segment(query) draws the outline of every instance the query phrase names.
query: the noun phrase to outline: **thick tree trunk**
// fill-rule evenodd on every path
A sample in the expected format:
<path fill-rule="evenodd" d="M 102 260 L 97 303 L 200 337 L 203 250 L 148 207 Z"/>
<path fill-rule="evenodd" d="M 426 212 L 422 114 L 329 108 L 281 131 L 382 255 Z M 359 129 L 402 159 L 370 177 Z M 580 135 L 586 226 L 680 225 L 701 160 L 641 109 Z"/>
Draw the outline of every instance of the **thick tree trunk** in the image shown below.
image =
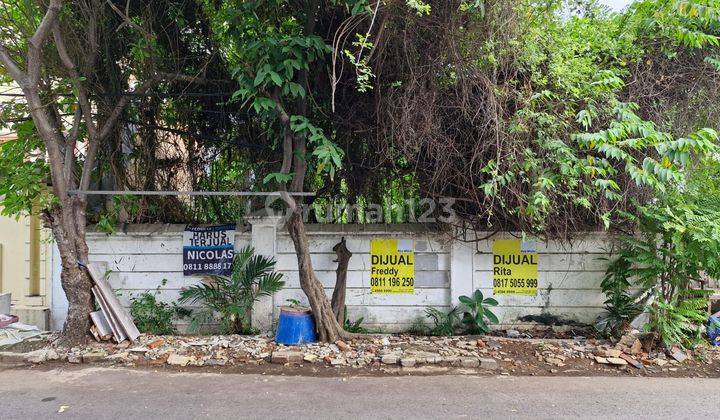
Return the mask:
<path fill-rule="evenodd" d="M 85 342 L 87 338 L 90 325 L 89 315 L 94 309 L 94 301 L 91 290 L 93 283 L 85 267 L 88 262 L 88 249 L 85 239 L 85 233 L 84 211 L 77 211 L 82 204 L 81 200 L 75 199 L 68 199 L 60 206 L 55 207 L 46 214 L 46 220 L 53 232 L 60 256 L 62 268 L 61 275 L 61 284 L 69 304 L 67 317 L 62 331 L 61 342 L 67 345 L 73 345 Z"/>
<path fill-rule="evenodd" d="M 336 253 L 337 257 L 338 266 L 336 270 L 336 281 L 332 297 L 331 304 L 335 317 L 340 324 L 340 325 L 344 325 L 345 320 L 344 318 L 346 294 L 346 286 L 349 261 L 353 254 L 347 249 L 345 238 L 343 237 L 340 242 L 333 247 L 333 251 Z"/>
<path fill-rule="evenodd" d="M 316 327 L 320 341 L 327 342 L 333 342 L 348 336 L 336 318 L 331 304 L 326 295 L 322 284 L 316 276 L 311 263 L 309 247 L 302 217 L 302 210 L 299 205 L 291 214 L 287 224 L 288 231 L 293 241 L 298 261 L 300 284 L 302 289 L 308 298 L 316 323 Z"/>

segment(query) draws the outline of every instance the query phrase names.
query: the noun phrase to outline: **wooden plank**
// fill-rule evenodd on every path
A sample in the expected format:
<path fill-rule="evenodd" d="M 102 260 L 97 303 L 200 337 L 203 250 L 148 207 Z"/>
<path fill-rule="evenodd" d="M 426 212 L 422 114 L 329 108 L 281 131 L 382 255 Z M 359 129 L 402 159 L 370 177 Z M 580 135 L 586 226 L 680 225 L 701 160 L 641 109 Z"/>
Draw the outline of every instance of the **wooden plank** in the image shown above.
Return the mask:
<path fill-rule="evenodd" d="M 112 316 L 106 315 L 106 319 L 110 325 L 112 333 L 114 337 L 115 341 L 119 343 L 125 340 L 127 336 L 124 331 L 117 322 L 117 320 Z M 102 311 L 106 314 L 111 314 L 112 312 L 108 304 L 100 290 L 97 286 L 92 287 L 92 292 L 94 296 L 96 301 L 101 308 Z"/>
<path fill-rule="evenodd" d="M 102 310 L 90 313 L 91 320 L 97 329 L 99 334 L 101 338 L 114 335 L 111 327 L 107 318 Z"/>
<path fill-rule="evenodd" d="M 107 317 L 116 319 L 118 324 L 125 333 L 130 341 L 133 342 L 141 335 L 128 312 L 122 306 L 118 300 L 114 292 L 105 279 L 105 272 L 100 264 L 90 263 L 88 266 L 88 271 L 98 287 L 100 294 L 107 304 L 109 309 L 105 313 Z"/>

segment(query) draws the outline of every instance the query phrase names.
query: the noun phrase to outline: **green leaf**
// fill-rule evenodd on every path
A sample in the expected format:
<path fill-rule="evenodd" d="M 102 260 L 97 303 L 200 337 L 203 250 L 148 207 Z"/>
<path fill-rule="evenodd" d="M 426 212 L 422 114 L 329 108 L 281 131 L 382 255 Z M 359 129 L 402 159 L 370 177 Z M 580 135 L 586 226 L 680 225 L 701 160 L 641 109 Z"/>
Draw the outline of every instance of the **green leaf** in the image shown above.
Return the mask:
<path fill-rule="evenodd" d="M 498 305 L 498 301 L 495 299 L 491 297 L 490 297 L 483 300 L 483 304 L 486 305 L 492 306 L 496 306 Z"/>
<path fill-rule="evenodd" d="M 470 298 L 466 296 L 461 296 L 460 295 L 459 300 L 462 304 L 469 306 L 467 307 L 474 307 L 475 305 L 475 301 L 474 301 Z"/>
<path fill-rule="evenodd" d="M 281 87 L 283 83 L 283 81 L 279 74 L 273 71 L 270 71 L 269 73 L 272 80 L 278 87 Z"/>
<path fill-rule="evenodd" d="M 275 181 L 280 184 L 284 184 L 291 181 L 293 178 L 293 174 L 285 174 L 277 172 L 273 173 L 269 173 L 263 180 L 263 183 L 266 184 L 270 183 L 271 181 Z"/>
<path fill-rule="evenodd" d="M 257 87 L 263 84 L 265 80 L 265 77 L 266 73 L 261 70 L 262 71 L 258 71 L 253 83 L 254 86 Z"/>
<path fill-rule="evenodd" d="M 484 314 L 488 319 L 491 323 L 497 324 L 500 322 L 499 321 L 495 314 L 488 309 L 484 309 Z"/>
<path fill-rule="evenodd" d="M 483 301 L 483 294 L 480 289 L 477 289 L 474 293 L 473 298 L 475 302 L 480 303 Z"/>

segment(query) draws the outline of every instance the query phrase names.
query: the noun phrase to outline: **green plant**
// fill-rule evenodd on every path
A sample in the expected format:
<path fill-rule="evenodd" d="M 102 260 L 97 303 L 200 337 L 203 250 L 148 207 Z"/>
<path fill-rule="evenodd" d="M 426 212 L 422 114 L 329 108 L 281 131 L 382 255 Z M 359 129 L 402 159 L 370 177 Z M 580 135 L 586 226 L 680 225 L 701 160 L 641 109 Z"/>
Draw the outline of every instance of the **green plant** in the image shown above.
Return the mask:
<path fill-rule="evenodd" d="M 190 315 L 190 310 L 181 307 L 174 303 L 170 304 L 158 301 L 157 297 L 160 293 L 160 288 L 167 284 L 167 280 L 165 278 L 154 292 L 147 291 L 130 298 L 130 313 L 137 327 L 140 332 L 161 335 L 169 335 L 177 332 L 173 322 L 176 319 L 180 319 Z"/>
<path fill-rule="evenodd" d="M 364 317 L 360 317 L 354 322 L 349 319 L 347 313 L 347 306 L 344 309 L 344 322 L 343 327 L 345 331 L 352 333 L 367 333 L 368 331 L 367 329 L 361 326 L 362 322 L 364 321 Z"/>
<path fill-rule="evenodd" d="M 459 300 L 461 304 L 461 310 L 463 310 L 462 322 L 465 326 L 468 334 L 484 334 L 489 332 L 488 321 L 492 323 L 498 323 L 498 319 L 493 312 L 488 309 L 487 306 L 497 306 L 498 302 L 493 298 L 484 298 L 482 293 L 478 288 L 471 297 L 465 296 L 460 296 Z"/>
<path fill-rule="evenodd" d="M 131 218 L 140 213 L 140 206 L 138 198 L 134 196 L 112 196 L 112 204 L 106 212 L 106 213 L 100 215 L 96 224 L 97 230 L 104 233 L 111 234 L 115 233 L 115 227 L 122 221 L 121 213 L 125 213 L 126 219 Z"/>
<path fill-rule="evenodd" d="M 184 303 L 201 303 L 205 308 L 193 317 L 192 328 L 197 328 L 201 324 L 214 319 L 218 321 L 222 332 L 237 334 L 252 331 L 249 323 L 252 306 L 258 299 L 264 296 L 269 296 L 283 288 L 282 274 L 274 272 L 275 260 L 261 255 L 254 255 L 253 247 L 247 246 L 241 250 L 235 255 L 231 277 L 213 275 L 208 277 L 207 281 L 190 287 L 181 291 L 179 302 Z"/>
<path fill-rule="evenodd" d="M 413 320 L 410 326 L 405 332 L 412 335 L 423 336 L 428 335 L 429 330 L 427 325 L 422 317 L 418 317 Z"/>
<path fill-rule="evenodd" d="M 430 328 L 429 334 L 436 336 L 450 336 L 454 335 L 457 328 L 458 320 L 458 307 L 452 307 L 449 312 L 444 312 L 435 308 L 427 308 L 425 311 L 426 317 L 432 321 L 434 326 Z"/>
<path fill-rule="evenodd" d="M 629 273 L 632 266 L 631 260 L 625 256 L 622 255 L 609 264 L 604 277 L 601 283 L 601 289 L 607 298 L 604 303 L 605 307 L 607 311 L 606 322 L 602 332 L 617 337 L 627 328 L 634 318 L 640 314 L 642 310 L 642 306 L 636 302 L 634 297 L 627 292 L 631 286 Z"/>
<path fill-rule="evenodd" d="M 720 163 L 712 159 L 699 160 L 689 172 L 685 182 L 676 186 L 663 197 L 650 204 L 638 206 L 636 212 L 625 216 L 636 228 L 637 234 L 620 238 L 622 246 L 619 257 L 608 270 L 614 270 L 612 281 L 617 282 L 616 296 L 608 295 L 613 311 L 628 310 L 631 315 L 636 309 L 620 291 L 631 282 L 654 296 L 654 302 L 650 307 L 651 322 L 645 328 L 656 333 L 665 345 L 691 345 L 697 342 L 699 331 L 705 322 L 708 314 L 704 292 L 698 290 L 707 280 L 720 278 L 720 192 Z M 603 289 L 613 289 L 609 281 L 604 281 Z"/>
<path fill-rule="evenodd" d="M 686 348 L 693 348 L 703 340 L 703 326 L 708 317 L 707 312 L 709 291 L 692 290 L 680 292 L 674 301 L 667 301 L 661 298 L 652 304 L 650 322 L 645 326 L 645 330 L 655 332 L 664 346 L 669 349 L 674 345 L 679 345 Z"/>
<path fill-rule="evenodd" d="M 302 306 L 300 301 L 296 299 L 286 299 L 286 301 L 289 307 L 294 308 L 298 308 Z"/>

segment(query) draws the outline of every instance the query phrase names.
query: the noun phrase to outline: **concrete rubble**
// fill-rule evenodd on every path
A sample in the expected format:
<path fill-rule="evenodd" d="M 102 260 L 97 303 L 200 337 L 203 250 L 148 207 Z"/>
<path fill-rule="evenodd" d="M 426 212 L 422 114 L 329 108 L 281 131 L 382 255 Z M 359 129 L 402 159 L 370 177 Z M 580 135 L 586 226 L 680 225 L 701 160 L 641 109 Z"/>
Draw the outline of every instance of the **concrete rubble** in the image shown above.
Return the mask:
<path fill-rule="evenodd" d="M 49 346 L 24 355 L 23 360 L 27 363 L 43 363 L 56 360 L 72 363 L 101 363 L 134 366 L 167 365 L 181 367 L 204 366 L 233 366 L 274 364 L 278 365 L 339 367 L 351 369 L 371 368 L 384 369 L 420 369 L 424 366 L 450 367 L 500 373 L 526 372 L 535 369 L 535 374 L 552 373 L 574 369 L 618 370 L 631 369 L 638 371 L 668 371 L 683 364 L 663 351 L 645 351 L 641 333 L 627 335 L 617 342 L 579 337 L 575 339 L 519 339 L 495 336 L 473 336 L 433 337 L 402 335 L 367 335 L 334 343 L 316 343 L 299 346 L 286 346 L 275 343 L 271 337 L 230 335 L 226 336 L 162 336 L 142 335 L 133 343 L 92 343 L 86 347 L 66 348 Z M 703 362 L 720 360 L 720 352 L 709 348 L 710 355 L 702 356 Z M 682 354 L 694 363 L 696 351 Z"/>

